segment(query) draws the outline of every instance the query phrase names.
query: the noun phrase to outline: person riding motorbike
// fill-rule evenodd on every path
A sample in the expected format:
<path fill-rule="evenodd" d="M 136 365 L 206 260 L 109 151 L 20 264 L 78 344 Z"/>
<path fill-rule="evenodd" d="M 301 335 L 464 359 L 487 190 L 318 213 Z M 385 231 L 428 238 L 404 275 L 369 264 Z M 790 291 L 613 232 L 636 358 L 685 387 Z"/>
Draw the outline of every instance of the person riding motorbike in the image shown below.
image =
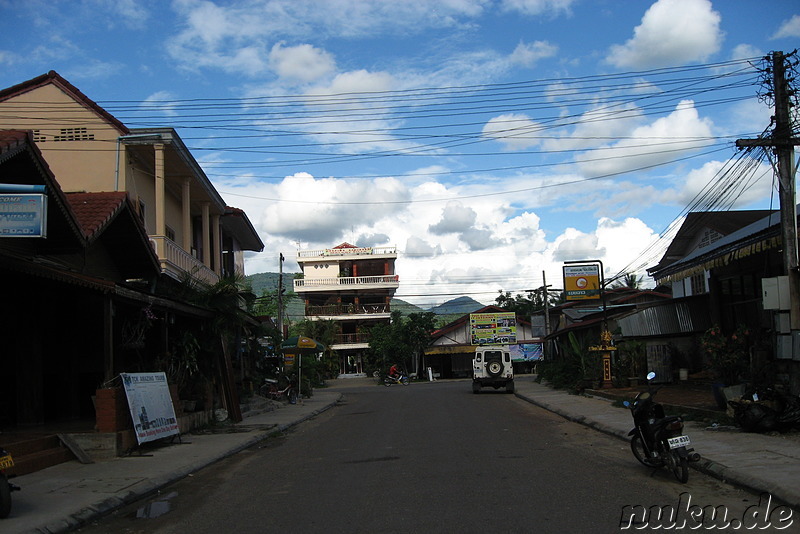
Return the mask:
<path fill-rule="evenodd" d="M 401 374 L 399 369 L 396 363 L 390 367 L 388 375 L 392 378 L 395 379 L 399 378 Z"/>

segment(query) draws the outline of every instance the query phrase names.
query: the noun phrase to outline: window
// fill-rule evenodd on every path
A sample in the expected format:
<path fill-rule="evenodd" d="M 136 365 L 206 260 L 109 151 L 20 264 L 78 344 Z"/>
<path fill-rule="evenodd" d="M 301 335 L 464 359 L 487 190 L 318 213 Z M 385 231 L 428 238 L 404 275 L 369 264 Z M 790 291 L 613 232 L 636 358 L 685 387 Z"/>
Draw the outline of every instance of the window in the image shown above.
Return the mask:
<path fill-rule="evenodd" d="M 166 226 L 166 237 L 172 241 L 174 242 L 176 241 L 175 236 L 175 230 L 168 226 Z"/>
<path fill-rule="evenodd" d="M 705 280 L 705 272 L 696 274 L 691 277 L 691 295 L 697 295 L 706 293 Z"/>
<path fill-rule="evenodd" d="M 39 129 L 37 129 L 32 131 L 33 135 L 33 138 L 34 142 L 41 143 L 46 142 L 46 136 L 41 134 Z"/>

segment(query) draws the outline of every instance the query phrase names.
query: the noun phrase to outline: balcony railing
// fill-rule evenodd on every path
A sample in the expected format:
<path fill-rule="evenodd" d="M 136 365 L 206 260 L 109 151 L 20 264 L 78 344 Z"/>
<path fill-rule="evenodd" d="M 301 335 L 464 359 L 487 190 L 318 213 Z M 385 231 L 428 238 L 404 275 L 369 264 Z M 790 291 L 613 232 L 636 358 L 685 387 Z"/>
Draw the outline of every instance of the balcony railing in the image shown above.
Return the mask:
<path fill-rule="evenodd" d="M 308 306 L 306 315 L 311 316 L 330 316 L 353 315 L 378 314 L 390 314 L 390 305 L 386 304 L 330 304 L 328 305 L 312 305 Z"/>
<path fill-rule="evenodd" d="M 303 250 L 297 252 L 297 258 L 333 257 L 347 257 L 369 255 L 397 255 L 397 247 L 361 247 L 359 248 L 325 249 L 311 250 Z"/>
<path fill-rule="evenodd" d="M 160 263 L 162 271 L 180 280 L 184 273 L 191 273 L 194 278 L 210 285 L 217 283 L 220 279 L 219 275 L 205 265 L 195 257 L 185 251 L 170 239 L 164 236 L 154 236 L 150 235 L 150 240 L 154 247 Z"/>
<path fill-rule="evenodd" d="M 346 344 L 361 344 L 369 342 L 370 337 L 368 332 L 360 332 L 362 333 L 341 334 L 337 334 L 335 338 L 335 344 L 341 345 Z"/>
<path fill-rule="evenodd" d="M 399 287 L 399 279 L 398 275 L 379 275 L 377 276 L 343 277 L 337 277 L 310 279 L 298 279 L 294 280 L 294 287 L 295 291 L 322 289 L 342 289 L 346 287 L 354 288 L 355 287 L 395 289 Z"/>

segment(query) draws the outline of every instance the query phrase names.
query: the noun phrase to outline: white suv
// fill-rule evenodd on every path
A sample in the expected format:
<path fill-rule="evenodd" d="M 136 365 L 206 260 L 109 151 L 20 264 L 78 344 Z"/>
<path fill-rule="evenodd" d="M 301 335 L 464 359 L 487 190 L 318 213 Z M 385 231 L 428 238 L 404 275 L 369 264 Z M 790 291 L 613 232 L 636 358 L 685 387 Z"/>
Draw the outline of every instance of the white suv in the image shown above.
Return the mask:
<path fill-rule="evenodd" d="M 508 393 L 514 393 L 513 369 L 509 345 L 496 345 L 494 346 L 482 346 L 476 347 L 473 362 L 473 381 L 472 385 L 473 393 L 479 393 L 481 388 L 490 386 L 496 389 L 504 387 Z"/>

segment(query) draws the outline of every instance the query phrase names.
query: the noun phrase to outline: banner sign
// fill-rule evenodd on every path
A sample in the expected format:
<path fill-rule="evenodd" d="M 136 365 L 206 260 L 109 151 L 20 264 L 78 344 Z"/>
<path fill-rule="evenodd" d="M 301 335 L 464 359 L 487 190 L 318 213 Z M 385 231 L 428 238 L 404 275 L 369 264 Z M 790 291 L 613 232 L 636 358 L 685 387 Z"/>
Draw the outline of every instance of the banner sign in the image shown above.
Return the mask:
<path fill-rule="evenodd" d="M 516 314 L 513 312 L 499 312 L 495 313 L 488 313 L 470 314 L 470 337 L 472 345 L 516 344 Z"/>
<path fill-rule="evenodd" d="M 178 434 L 179 428 L 165 372 L 157 373 L 120 373 L 126 394 L 131 415 L 133 420 L 135 433 L 139 444 Z"/>
<path fill-rule="evenodd" d="M 511 359 L 516 362 L 526 361 L 530 362 L 535 361 L 539 361 L 543 359 L 543 343 L 531 343 L 529 344 L 518 344 L 510 347 Z"/>
<path fill-rule="evenodd" d="M 567 301 L 571 301 L 592 299 L 596 299 L 600 297 L 600 280 L 599 265 L 595 264 L 589 264 L 585 265 L 567 265 L 563 266 L 564 287 Z"/>
<path fill-rule="evenodd" d="M 0 194 L 0 237 L 30 237 L 45 238 L 47 233 L 47 196 L 43 194 L 32 194 L 12 193 L 10 194 Z"/>

